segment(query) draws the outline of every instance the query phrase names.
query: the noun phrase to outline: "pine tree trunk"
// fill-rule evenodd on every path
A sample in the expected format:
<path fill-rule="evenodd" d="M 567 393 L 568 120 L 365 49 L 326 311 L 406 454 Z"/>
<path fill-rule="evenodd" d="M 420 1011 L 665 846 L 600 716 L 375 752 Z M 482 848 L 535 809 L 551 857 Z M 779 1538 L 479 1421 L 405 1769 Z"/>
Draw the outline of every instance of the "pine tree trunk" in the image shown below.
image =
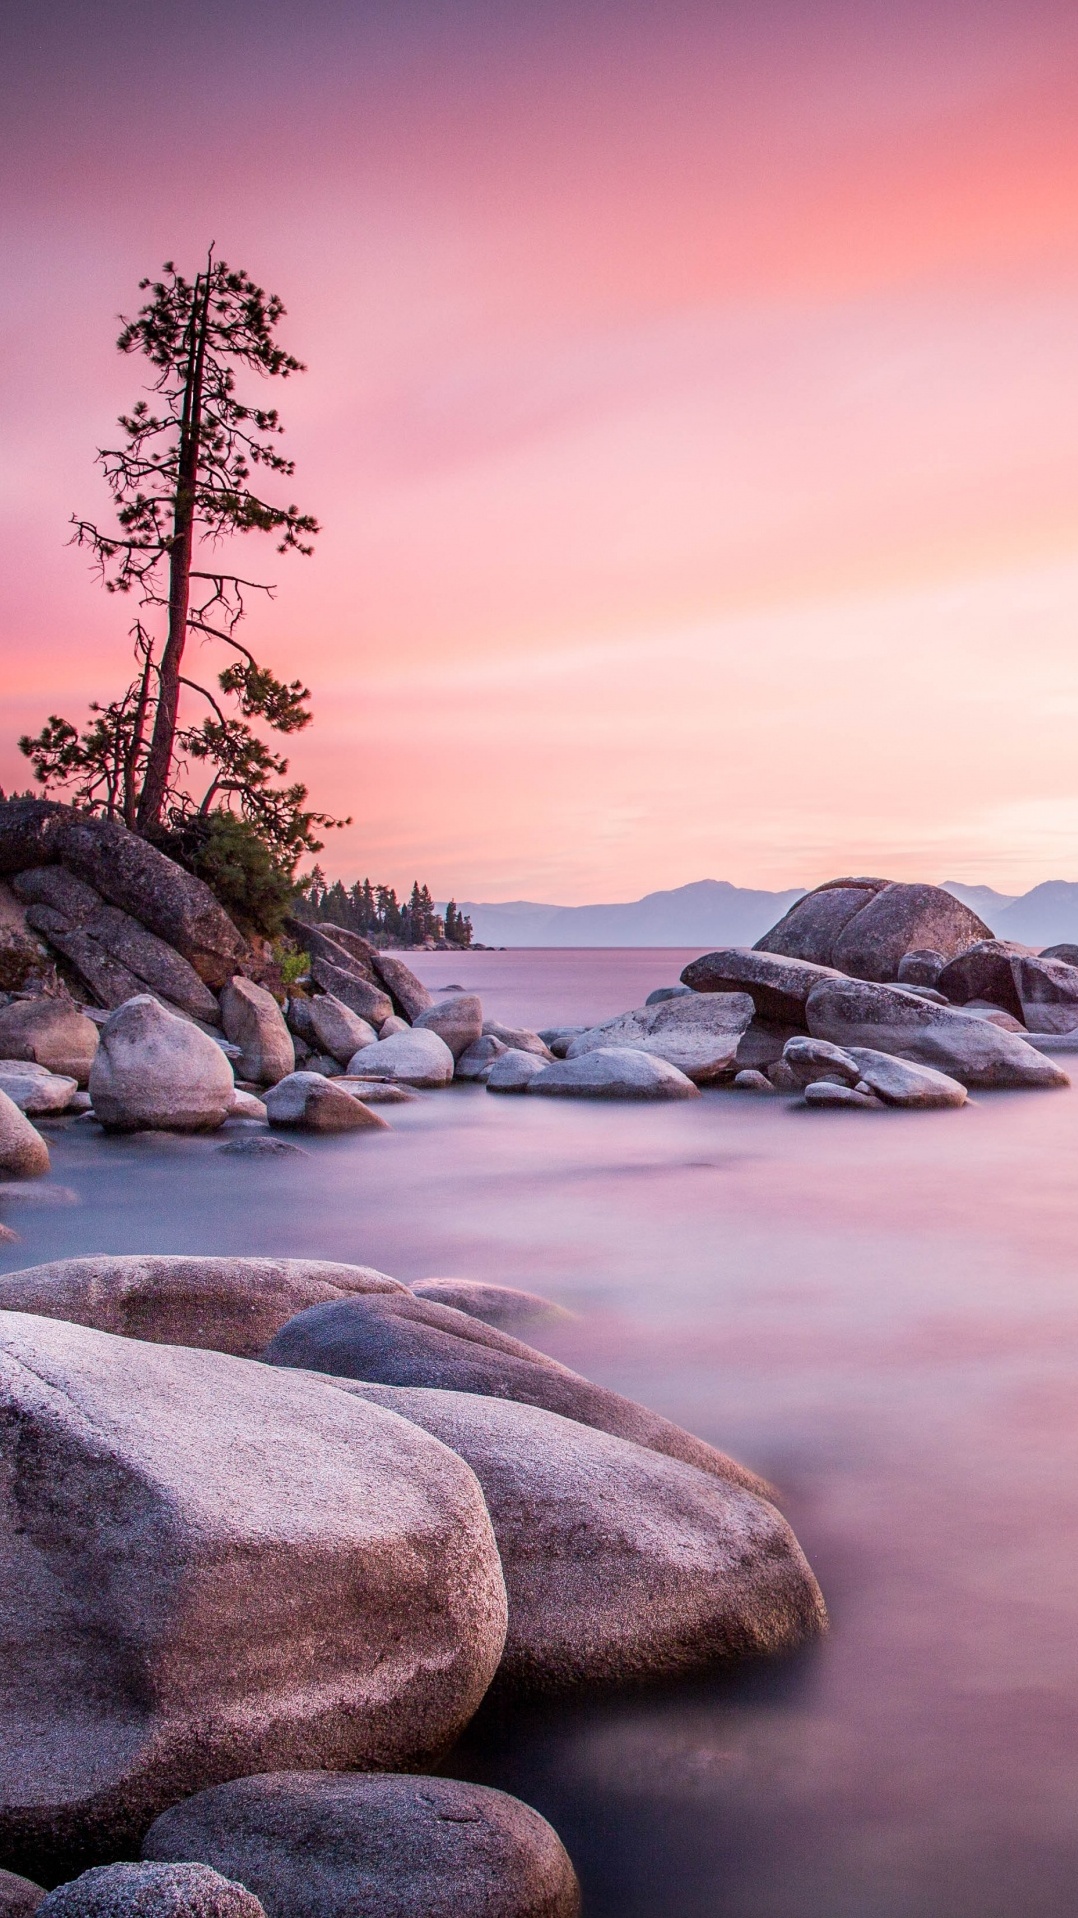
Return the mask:
<path fill-rule="evenodd" d="M 160 823 L 168 786 L 178 717 L 180 674 L 187 633 L 202 415 L 202 398 L 211 272 L 206 270 L 201 308 L 197 301 L 197 280 L 192 325 L 192 349 L 189 356 L 184 398 L 170 556 L 168 633 L 158 672 L 158 686 L 154 725 L 136 817 L 137 830 L 143 833 Z"/>

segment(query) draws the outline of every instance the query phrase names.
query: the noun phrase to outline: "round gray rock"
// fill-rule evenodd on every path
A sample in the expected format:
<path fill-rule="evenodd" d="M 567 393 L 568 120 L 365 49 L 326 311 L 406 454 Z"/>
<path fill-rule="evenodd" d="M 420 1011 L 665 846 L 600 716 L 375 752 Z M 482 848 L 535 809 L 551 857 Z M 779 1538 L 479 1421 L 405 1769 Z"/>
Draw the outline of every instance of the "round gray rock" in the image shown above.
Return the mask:
<path fill-rule="evenodd" d="M 5 1631 L 19 1658 L 6 1661 L 0 1704 L 0 1855 L 35 1876 L 102 1862 L 136 1843 L 152 1818 L 195 1788 L 259 1770 L 292 1767 L 419 1767 L 442 1755 L 474 1713 L 499 1664 L 508 1614 L 500 1560 L 480 1487 L 465 1463 L 413 1424 L 316 1381 L 216 1353 L 137 1342 L 30 1315 L 0 1313 L 0 1553 L 4 1567 Z"/>
<path fill-rule="evenodd" d="M 79 1086 L 85 1088 L 99 1043 L 97 1026 L 68 1001 L 52 998 L 40 998 L 14 1002 L 0 1009 L 0 1057 L 36 1062 L 52 1072 L 75 1078 Z"/>
<path fill-rule="evenodd" d="M 413 1030 L 429 1030 L 435 1032 L 445 1041 L 456 1060 L 483 1035 L 483 1014 L 481 1000 L 475 994 L 458 994 L 449 997 L 418 1014 L 413 1023 Z"/>
<path fill-rule="evenodd" d="M 367 1129 L 388 1129 L 388 1121 L 372 1111 L 337 1079 L 327 1078 L 317 1072 L 292 1072 L 267 1091 L 265 1099 L 266 1112 L 271 1125 L 298 1127 L 312 1132 L 333 1133 Z"/>
<path fill-rule="evenodd" d="M 464 1051 L 456 1061 L 454 1078 L 467 1082 L 473 1082 L 484 1078 L 492 1063 L 509 1050 L 504 1042 L 491 1034 L 484 1034 Z"/>
<path fill-rule="evenodd" d="M 227 1057 L 218 1044 L 186 1019 L 169 1012 L 149 995 L 139 994 L 113 1012 L 102 1029 L 100 1043 L 90 1071 L 89 1090 L 96 1118 L 109 1130 L 152 1129 L 190 1131 L 215 1130 L 231 1112 L 235 1078 Z"/>
<path fill-rule="evenodd" d="M 349 1074 L 413 1086 L 437 1088 L 448 1084 L 453 1077 L 455 1062 L 453 1053 L 443 1039 L 433 1030 L 413 1027 L 362 1049 L 348 1064 Z"/>
<path fill-rule="evenodd" d="M 555 1832 L 534 1810 L 505 1793 L 447 1778 L 311 1771 L 247 1777 L 202 1792 L 158 1817 L 146 1835 L 143 1854 L 156 1858 L 200 1858 L 239 1878 L 256 1892 L 270 1918 L 446 1918 L 578 1918 L 579 1889 L 573 1867 Z"/>
<path fill-rule="evenodd" d="M 244 1885 L 234 1882 L 203 1863 L 166 1864 L 124 1862 L 95 1867 L 50 1891 L 39 1908 L 47 1918 L 266 1918 L 262 1904 Z"/>
<path fill-rule="evenodd" d="M 672 1676 L 732 1658 L 786 1653 L 826 1627 L 826 1613 L 818 1585 L 789 1526 L 771 1503 L 682 1462 L 531 1406 L 462 1393 L 394 1388 L 341 1381 L 341 1387 L 414 1421 L 467 1461 L 481 1483 L 499 1547 L 509 1602 L 509 1626 L 496 1686 L 503 1692 L 530 1694 Z"/>
<path fill-rule="evenodd" d="M 514 1049 L 506 1049 L 494 1060 L 485 1075 L 486 1091 L 497 1093 L 525 1093 L 535 1076 L 547 1069 L 547 1062 L 536 1053 Z"/>

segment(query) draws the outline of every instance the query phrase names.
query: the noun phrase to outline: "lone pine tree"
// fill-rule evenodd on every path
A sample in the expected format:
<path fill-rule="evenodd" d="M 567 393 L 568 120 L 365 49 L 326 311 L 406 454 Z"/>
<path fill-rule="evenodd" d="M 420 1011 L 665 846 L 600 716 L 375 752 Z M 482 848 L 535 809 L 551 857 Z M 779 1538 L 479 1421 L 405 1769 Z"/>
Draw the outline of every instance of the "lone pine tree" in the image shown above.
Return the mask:
<path fill-rule="evenodd" d="M 90 550 L 108 592 L 137 595 L 139 610 L 132 629 L 139 671 L 120 699 L 91 705 L 92 721 L 83 732 L 54 714 L 38 736 L 19 740 L 41 785 L 71 787 L 74 801 L 151 837 L 233 806 L 291 871 L 300 851 L 320 849 L 312 829 L 338 823 L 308 808 L 303 784 L 276 786 L 289 764 L 254 731 L 252 719 L 283 735 L 310 724 L 309 691 L 299 680 L 281 681 L 236 637 L 251 592 L 273 594 L 273 586 L 228 570 L 219 548 L 230 536 L 258 532 L 277 536 L 277 551 L 310 554 L 318 522 L 295 506 L 275 503 L 254 489 L 256 469 L 283 480 L 295 470 L 276 445 L 282 429 L 276 408 L 249 404 L 236 393 L 237 369 L 280 380 L 306 369 L 274 337 L 285 307 L 243 272 L 215 259 L 211 250 L 205 268 L 190 282 L 168 261 L 159 280 L 139 283 L 149 297 L 134 319 L 122 321 L 118 351 L 144 355 L 153 371 L 148 391 L 120 421 L 123 443 L 97 453 L 116 508 L 111 529 L 75 517 L 75 541 Z M 210 688 L 184 671 L 191 638 L 224 646 L 232 655 Z M 200 720 L 181 724 L 181 690 L 186 688 L 210 708 Z M 190 761 L 206 764 L 210 781 L 200 796 L 190 791 Z"/>

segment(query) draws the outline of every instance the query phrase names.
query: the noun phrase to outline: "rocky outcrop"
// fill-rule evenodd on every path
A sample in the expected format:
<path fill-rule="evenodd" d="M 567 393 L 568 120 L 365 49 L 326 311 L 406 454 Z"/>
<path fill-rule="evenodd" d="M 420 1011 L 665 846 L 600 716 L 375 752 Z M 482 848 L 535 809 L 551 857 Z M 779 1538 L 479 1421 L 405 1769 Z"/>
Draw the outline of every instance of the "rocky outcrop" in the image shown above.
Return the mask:
<path fill-rule="evenodd" d="M 1068 1085 L 1068 1077 L 1053 1061 L 1037 1051 L 1016 1034 L 959 1009 L 939 1006 L 901 988 L 849 979 L 820 984 L 808 998 L 807 1013 L 809 1032 L 847 1049 L 861 1046 L 903 1056 L 933 1067 L 966 1086 L 1044 1088 Z"/>
<path fill-rule="evenodd" d="M 311 1072 L 294 1072 L 267 1091 L 265 1102 L 269 1123 L 278 1126 L 292 1126 L 323 1133 L 377 1129 L 387 1130 L 389 1123 L 336 1081 Z"/>
<path fill-rule="evenodd" d="M 700 957 L 683 968 L 682 981 L 698 993 L 747 993 L 753 1001 L 757 1015 L 764 1020 L 804 1029 L 805 1009 L 810 992 L 828 979 L 843 977 L 833 969 L 812 964 L 795 956 L 775 955 L 754 949 L 738 947 L 720 949 Z"/>
<path fill-rule="evenodd" d="M 565 1052 L 566 1059 L 576 1059 L 602 1047 L 628 1047 L 668 1061 L 698 1085 L 715 1083 L 732 1076 L 738 1046 L 754 1015 L 753 999 L 745 992 L 702 994 L 689 991 L 682 995 L 670 995 L 653 1004 L 626 1013 L 572 1039 Z"/>
<path fill-rule="evenodd" d="M 312 1304 L 370 1293 L 405 1293 L 408 1289 L 375 1269 L 320 1260 L 170 1255 L 116 1255 L 94 1254 L 51 1262 L 0 1275 L 0 1311 L 28 1313 L 68 1321 L 123 1338 L 215 1351 L 237 1357 L 256 1358 L 283 1324 Z"/>
<path fill-rule="evenodd" d="M 372 950 L 371 963 L 375 974 L 392 998 L 394 1010 L 412 1023 L 434 1004 L 433 996 L 402 959 L 396 954 Z"/>
<path fill-rule="evenodd" d="M 761 1481 L 711 1446 L 644 1407 L 596 1385 L 507 1334 L 449 1308 L 414 1296 L 355 1299 L 311 1307 L 283 1326 L 262 1355 L 268 1364 L 303 1368 L 377 1383 L 461 1391 L 535 1405 L 685 1462 L 760 1493 Z"/>
<path fill-rule="evenodd" d="M 822 1595 L 789 1526 L 770 1503 L 694 1467 L 533 1406 L 462 1393 L 350 1383 L 346 1388 L 411 1420 L 467 1461 L 482 1487 L 498 1544 L 508 1595 L 508 1631 L 496 1685 L 500 1693 L 535 1694 L 673 1676 L 733 1658 L 788 1652 L 826 1626 Z"/>
<path fill-rule="evenodd" d="M 67 958 L 102 1006 L 115 1006 L 134 993 L 148 989 L 195 1017 L 217 1023 L 217 1000 L 191 964 L 178 952 L 118 907 L 106 904 L 97 890 L 60 865 L 31 868 L 14 876 L 11 887 L 27 908 L 27 921 Z"/>
<path fill-rule="evenodd" d="M 31 1122 L 5 1092 L 0 1091 L 0 1173 L 3 1177 L 16 1179 L 37 1177 L 49 1172 L 50 1162 L 48 1146 Z"/>
<path fill-rule="evenodd" d="M 534 1053 L 512 1049 L 507 1049 L 492 1062 L 484 1074 L 487 1091 L 494 1093 L 525 1093 L 536 1075 L 546 1070 L 546 1062 Z"/>
<path fill-rule="evenodd" d="M 460 994 L 446 997 L 417 1015 L 413 1022 L 415 1030 L 426 1029 L 436 1032 L 447 1044 L 456 1062 L 483 1034 L 483 1013 L 481 1001 L 475 994 Z"/>
<path fill-rule="evenodd" d="M 318 955 L 312 960 L 311 975 L 313 981 L 323 993 L 332 995 L 364 1021 L 377 1029 L 392 1013 L 392 1003 L 387 993 L 378 985 L 363 977 L 359 972 Z"/>
<path fill-rule="evenodd" d="M 456 1309 L 487 1324 L 509 1330 L 531 1324 L 549 1324 L 572 1321 L 573 1314 L 539 1295 L 494 1283 L 447 1277 L 416 1281 L 408 1288 L 414 1296 Z"/>
<path fill-rule="evenodd" d="M 50 1892 L 41 1907 L 43 1918 L 266 1918 L 262 1904 L 245 1886 L 228 1879 L 206 1865 L 194 1863 L 175 1864 L 123 1863 L 95 1867 Z"/>
<path fill-rule="evenodd" d="M 111 1015 L 101 1030 L 100 1044 L 90 1072 L 89 1089 L 95 1115 L 104 1127 L 115 1130 L 153 1129 L 199 1131 L 216 1129 L 230 1113 L 234 1086 L 232 1068 L 220 1047 L 190 1022 L 168 1011 L 147 994 L 129 1000 Z"/>
<path fill-rule="evenodd" d="M 982 920 L 951 894 L 936 886 L 892 883 L 881 879 L 838 879 L 804 895 L 758 943 L 755 950 L 829 966 L 851 976 L 878 982 L 895 981 L 904 957 L 913 950 L 931 949 L 949 960 L 977 942 L 993 936 Z"/>
<path fill-rule="evenodd" d="M 448 1084 L 453 1078 L 455 1062 L 451 1050 L 435 1032 L 421 1028 L 413 1028 L 406 1032 L 399 1032 L 359 1051 L 349 1063 L 349 1074 L 423 1088 L 436 1088 Z"/>
<path fill-rule="evenodd" d="M 602 1047 L 580 1056 L 554 1060 L 530 1080 L 526 1091 L 531 1095 L 637 1100 L 680 1099 L 699 1096 L 699 1089 L 687 1075 L 661 1057 L 643 1051 L 626 1048 Z"/>
<path fill-rule="evenodd" d="M 359 1050 L 375 1043 L 378 1035 L 374 1028 L 342 1001 L 331 994 L 318 994 L 309 1004 L 309 1016 L 312 1035 L 321 1049 L 344 1067 Z"/>
<path fill-rule="evenodd" d="M 536 1812 L 508 1794 L 450 1778 L 306 1771 L 240 1778 L 198 1794 L 158 1817 L 143 1842 L 144 1855 L 155 1858 L 201 1858 L 256 1891 L 269 1918 L 455 1918 L 579 1918 L 579 1891 L 573 1868 L 555 1832 Z"/>
<path fill-rule="evenodd" d="M 213 1353 L 120 1339 L 67 1323 L 10 1312 L 0 1316 L 0 1531 L 8 1640 L 19 1648 L 0 1695 L 0 1852 L 15 1869 L 54 1876 L 132 1850 L 153 1817 L 194 1790 L 240 1774 L 291 1767 L 419 1767 L 444 1751 L 476 1709 L 500 1660 L 506 1622 L 505 1587 L 479 1484 L 463 1461 L 408 1422 L 312 1379 Z"/>
<path fill-rule="evenodd" d="M 1013 942 L 991 940 L 980 943 L 947 964 L 938 976 L 937 985 L 949 1001 L 960 1006 L 972 1000 L 988 1001 L 1000 1007 L 1030 1031 L 1063 1033 L 1078 1027 L 1078 967 L 1062 958 L 1039 955 Z"/>
<path fill-rule="evenodd" d="M 222 992 L 220 1003 L 221 1022 L 227 1038 L 240 1046 L 239 1077 L 266 1086 L 272 1086 L 294 1070 L 295 1062 L 294 1046 L 281 1009 L 274 997 L 265 988 L 242 976 L 234 976 Z"/>
<path fill-rule="evenodd" d="M 0 1057 L 34 1062 L 52 1072 L 74 1078 L 80 1087 L 86 1087 L 99 1042 L 97 1026 L 83 1015 L 68 999 L 42 997 L 16 1001 L 0 1008 Z"/>

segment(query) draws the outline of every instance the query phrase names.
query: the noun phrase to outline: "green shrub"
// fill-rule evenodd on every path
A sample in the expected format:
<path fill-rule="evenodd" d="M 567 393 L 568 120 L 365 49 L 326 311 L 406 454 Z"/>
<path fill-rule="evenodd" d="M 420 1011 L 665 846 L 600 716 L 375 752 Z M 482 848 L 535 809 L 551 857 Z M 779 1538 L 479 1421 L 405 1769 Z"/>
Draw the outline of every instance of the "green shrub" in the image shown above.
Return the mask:
<path fill-rule="evenodd" d="M 294 866 L 266 844 L 248 821 L 223 809 L 204 815 L 193 815 L 168 833 L 156 836 L 156 844 L 206 884 L 243 933 L 274 939 L 279 936 L 295 899 Z"/>

